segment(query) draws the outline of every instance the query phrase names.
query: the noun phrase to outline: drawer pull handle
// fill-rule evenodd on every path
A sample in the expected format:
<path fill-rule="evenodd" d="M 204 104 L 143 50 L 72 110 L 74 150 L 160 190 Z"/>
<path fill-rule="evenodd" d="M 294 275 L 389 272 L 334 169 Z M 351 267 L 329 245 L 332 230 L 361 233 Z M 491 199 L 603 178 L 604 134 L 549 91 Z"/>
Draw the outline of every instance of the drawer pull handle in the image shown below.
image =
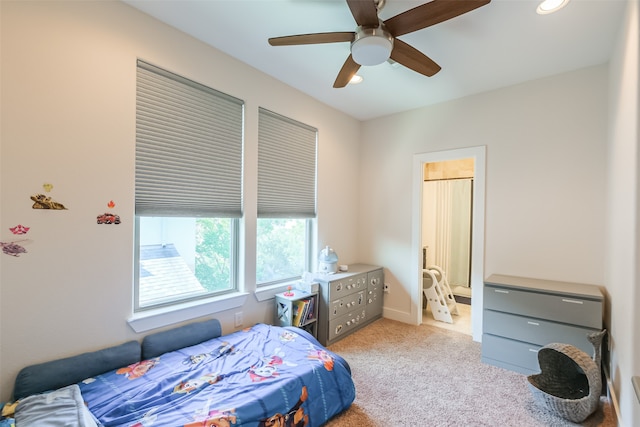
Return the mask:
<path fill-rule="evenodd" d="M 539 351 L 536 349 L 531 349 L 530 347 L 529 351 L 532 352 L 538 353 L 537 352 Z"/>
<path fill-rule="evenodd" d="M 578 300 L 564 299 L 563 297 L 562 301 L 564 302 L 576 304 L 583 304 L 583 301 Z"/>
<path fill-rule="evenodd" d="M 530 321 L 526 322 L 531 325 L 538 326 L 539 326 L 539 323 Z"/>
<path fill-rule="evenodd" d="M 493 290 L 497 293 L 501 293 L 508 294 L 509 292 L 508 290 L 496 289 Z"/>

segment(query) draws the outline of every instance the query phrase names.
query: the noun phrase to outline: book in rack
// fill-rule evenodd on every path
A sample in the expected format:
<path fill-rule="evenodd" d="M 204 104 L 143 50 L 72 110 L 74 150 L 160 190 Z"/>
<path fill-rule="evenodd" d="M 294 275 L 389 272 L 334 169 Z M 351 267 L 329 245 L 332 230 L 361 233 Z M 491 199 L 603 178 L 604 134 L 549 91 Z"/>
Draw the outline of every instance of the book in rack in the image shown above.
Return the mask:
<path fill-rule="evenodd" d="M 309 322 L 310 320 L 314 318 L 313 313 L 313 307 L 315 302 L 315 298 L 308 298 L 299 300 L 293 302 L 293 320 L 292 325 L 298 327 L 302 326 Z"/>

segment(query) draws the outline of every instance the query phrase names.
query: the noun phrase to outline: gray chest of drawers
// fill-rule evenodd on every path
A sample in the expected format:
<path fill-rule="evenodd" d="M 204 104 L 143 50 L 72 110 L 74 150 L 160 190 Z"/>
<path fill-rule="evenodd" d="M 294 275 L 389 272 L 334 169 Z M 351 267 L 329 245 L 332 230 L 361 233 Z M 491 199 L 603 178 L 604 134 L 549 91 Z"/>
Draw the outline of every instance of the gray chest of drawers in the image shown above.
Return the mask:
<path fill-rule="evenodd" d="M 537 355 L 538 350 L 545 345 L 553 342 L 571 344 L 591 355 L 594 349 L 587 338 L 588 334 L 602 329 L 602 323 L 604 299 L 598 286 L 592 285 L 545 280 L 502 275 L 493 275 L 485 280 L 483 297 L 484 301 L 483 315 L 482 362 L 525 374 L 540 373 Z"/>
<path fill-rule="evenodd" d="M 330 345 L 374 320 L 382 317 L 383 305 L 383 267 L 361 264 L 349 265 L 349 272 L 333 274 L 323 274 L 313 279 L 320 284 L 320 303 L 318 309 L 318 340 L 324 345 Z"/>

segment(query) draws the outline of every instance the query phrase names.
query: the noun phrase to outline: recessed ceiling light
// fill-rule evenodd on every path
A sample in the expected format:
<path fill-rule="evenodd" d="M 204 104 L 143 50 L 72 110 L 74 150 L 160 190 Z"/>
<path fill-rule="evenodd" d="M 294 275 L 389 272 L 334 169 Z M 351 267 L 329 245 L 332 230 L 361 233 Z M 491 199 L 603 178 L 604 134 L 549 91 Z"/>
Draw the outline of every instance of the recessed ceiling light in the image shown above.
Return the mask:
<path fill-rule="evenodd" d="M 355 74 L 351 79 L 349 83 L 352 84 L 358 84 L 362 82 L 363 81 L 363 77 L 360 77 L 362 76 Z"/>
<path fill-rule="evenodd" d="M 555 12 L 559 10 L 568 4 L 569 0 L 544 0 L 538 5 L 536 12 L 539 14 L 549 14 Z"/>

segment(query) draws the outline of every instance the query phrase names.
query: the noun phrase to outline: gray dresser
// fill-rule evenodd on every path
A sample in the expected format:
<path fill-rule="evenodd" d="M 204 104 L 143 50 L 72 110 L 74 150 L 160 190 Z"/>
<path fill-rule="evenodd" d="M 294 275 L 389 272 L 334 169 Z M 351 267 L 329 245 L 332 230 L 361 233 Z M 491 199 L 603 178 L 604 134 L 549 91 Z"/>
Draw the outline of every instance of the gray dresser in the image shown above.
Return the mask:
<path fill-rule="evenodd" d="M 376 319 L 382 317 L 383 303 L 383 290 L 384 276 L 382 267 L 362 264 L 349 265 L 349 272 L 330 274 L 322 274 L 314 278 L 320 285 L 320 301 L 318 312 L 317 339 L 324 345 L 332 344 Z"/>
<path fill-rule="evenodd" d="M 592 285 L 536 279 L 502 275 L 493 275 L 485 280 L 483 297 L 484 301 L 483 315 L 482 362 L 526 374 L 540 373 L 537 355 L 538 350 L 545 345 L 553 342 L 571 344 L 591 355 L 594 350 L 587 338 L 588 334 L 602 329 L 604 298 L 599 287 Z"/>

